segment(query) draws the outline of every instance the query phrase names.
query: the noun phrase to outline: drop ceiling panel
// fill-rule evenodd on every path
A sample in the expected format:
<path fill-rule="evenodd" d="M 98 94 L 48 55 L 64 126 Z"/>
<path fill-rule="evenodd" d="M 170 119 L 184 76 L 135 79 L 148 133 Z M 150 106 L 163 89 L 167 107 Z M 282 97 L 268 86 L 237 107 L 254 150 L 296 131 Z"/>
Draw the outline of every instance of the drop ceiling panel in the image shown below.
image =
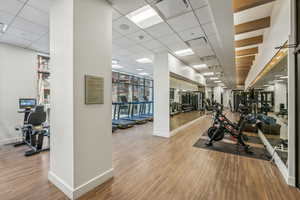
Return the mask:
<path fill-rule="evenodd" d="M 13 15 L 17 14 L 21 8 L 22 8 L 24 3 L 21 2 L 16 0 L 0 0 L 0 11 L 4 11 L 9 13 Z"/>
<path fill-rule="evenodd" d="M 201 37 L 205 35 L 201 28 L 198 26 L 191 28 L 178 33 L 183 40 L 186 41 Z"/>
<path fill-rule="evenodd" d="M 216 35 L 217 35 L 216 26 L 214 23 L 208 23 L 206 24 L 205 24 L 202 26 L 204 30 L 204 32 L 205 32 L 207 36 Z"/>
<path fill-rule="evenodd" d="M 7 24 L 12 23 L 10 22 L 14 19 L 14 15 L 8 13 L 3 11 L 0 11 L 0 22 Z"/>
<path fill-rule="evenodd" d="M 161 22 L 163 23 L 160 23 L 151 27 L 146 29 L 146 33 L 147 32 L 151 35 L 156 38 L 162 37 L 167 35 L 171 35 L 175 33 L 170 29 L 170 28 L 165 22 Z"/>
<path fill-rule="evenodd" d="M 4 34 L 0 39 L 0 42 L 11 44 L 22 47 L 28 47 L 31 43 L 31 41 L 26 40 L 13 35 Z"/>
<path fill-rule="evenodd" d="M 114 8 L 120 12 L 121 13 L 125 15 L 133 11 L 146 5 L 146 2 L 143 0 L 109 0 L 111 3 L 113 8 Z"/>
<path fill-rule="evenodd" d="M 193 12 L 188 12 L 190 13 L 187 13 L 172 19 L 167 21 L 172 27 L 176 32 L 181 32 L 190 28 L 192 28 L 196 26 L 199 26 L 199 24 Z"/>
<path fill-rule="evenodd" d="M 165 46 L 172 45 L 178 43 L 182 43 L 182 41 L 176 34 L 172 34 L 174 35 L 166 36 L 159 38 L 159 40 L 162 44 L 167 45 Z"/>
<path fill-rule="evenodd" d="M 122 34 L 123 35 L 127 35 L 138 31 L 139 30 L 140 30 L 137 26 L 128 19 L 126 17 L 122 17 L 118 19 L 113 22 L 113 29 Z"/>
<path fill-rule="evenodd" d="M 30 33 L 34 33 L 42 36 L 43 35 L 48 32 L 48 27 L 33 23 L 20 17 L 16 17 L 13 24 L 12 23 L 12 27 L 17 28 Z"/>
<path fill-rule="evenodd" d="M 130 47 L 129 46 L 128 51 L 134 54 L 151 54 L 151 52 L 143 47 L 139 45 L 135 45 L 135 46 Z"/>
<path fill-rule="evenodd" d="M 123 38 L 120 38 L 113 40 L 113 44 L 118 46 L 122 48 L 128 48 L 136 45 L 135 42 L 132 41 L 125 37 L 121 37 Z"/>
<path fill-rule="evenodd" d="M 152 49 L 150 50 L 155 49 L 162 48 L 163 46 L 161 43 L 156 40 L 148 40 L 150 41 L 141 42 L 140 44 L 148 49 Z"/>
<path fill-rule="evenodd" d="M 208 5 L 208 1 L 207 3 L 208 0 L 189 0 L 190 3 L 193 8 L 193 9 L 197 9 Z"/>
<path fill-rule="evenodd" d="M 193 48 L 193 51 L 198 55 L 201 57 L 209 56 L 214 55 L 214 54 L 209 45 L 206 45 L 201 47 L 195 48 Z"/>
<path fill-rule="evenodd" d="M 186 7 L 186 6 L 182 0 L 166 0 L 162 1 L 155 5 L 157 6 L 157 7 L 160 11 L 166 18 L 167 19 L 169 19 L 173 17 L 181 15 L 190 11 L 191 11 L 191 7 L 190 6 Z"/>
<path fill-rule="evenodd" d="M 49 14 L 46 13 L 35 8 L 31 7 L 27 5 L 26 5 L 19 14 L 19 16 L 27 20 L 40 25 L 45 26 L 49 26 Z"/>
<path fill-rule="evenodd" d="M 213 22 L 213 20 L 210 10 L 208 6 L 206 6 L 201 8 L 200 8 L 195 11 L 196 14 L 201 24 L 207 24 L 205 23 Z"/>
<path fill-rule="evenodd" d="M 112 39 L 115 39 L 123 37 L 123 35 L 122 35 L 116 31 L 114 29 L 112 32 Z"/>
<path fill-rule="evenodd" d="M 11 35 L 13 35 L 18 37 L 32 42 L 35 41 L 39 40 L 41 37 L 41 35 L 37 34 L 24 31 L 23 30 L 12 27 L 11 27 L 7 30 L 6 34 Z"/>
<path fill-rule="evenodd" d="M 49 13 L 50 5 L 50 1 L 52 0 L 29 0 L 27 4 L 27 5 L 31 5 L 30 6 L 40 10 L 44 12 Z M 26 2 L 26 0 L 20 0 L 18 1 Z"/>
<path fill-rule="evenodd" d="M 174 52 L 179 50 L 188 49 L 189 47 L 183 42 L 178 42 L 180 43 L 175 43 L 171 44 L 171 43 L 166 46 L 170 49 L 170 50 Z"/>
<path fill-rule="evenodd" d="M 128 38 L 133 41 L 137 43 L 146 42 L 144 41 L 149 41 L 153 38 L 150 35 L 145 32 L 141 30 L 139 31 L 138 31 L 134 33 L 127 35 L 127 39 Z"/>
<path fill-rule="evenodd" d="M 165 47 L 162 47 L 158 48 L 151 50 L 155 53 L 159 53 L 168 52 L 168 49 Z"/>
<path fill-rule="evenodd" d="M 114 9 L 112 9 L 112 15 L 113 21 L 121 17 L 122 16 L 119 12 Z"/>

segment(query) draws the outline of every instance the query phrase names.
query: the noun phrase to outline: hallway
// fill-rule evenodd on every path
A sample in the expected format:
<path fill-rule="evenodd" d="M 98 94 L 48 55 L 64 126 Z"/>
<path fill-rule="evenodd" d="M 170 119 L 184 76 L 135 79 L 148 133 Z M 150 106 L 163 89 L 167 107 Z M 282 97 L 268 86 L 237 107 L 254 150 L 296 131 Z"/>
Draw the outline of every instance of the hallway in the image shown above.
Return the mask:
<path fill-rule="evenodd" d="M 225 199 L 240 200 L 264 199 L 281 200 L 293 200 L 300 199 L 300 192 L 286 184 L 276 166 L 266 161 L 248 158 L 212 151 L 208 151 L 193 147 L 193 145 L 210 124 L 210 117 L 204 117 L 200 122 L 180 132 L 170 140 L 151 136 L 152 124 L 141 125 L 127 130 L 119 130 L 113 133 L 113 163 L 115 171 L 114 178 L 85 195 L 80 200 L 147 200 L 190 200 L 195 199 L 200 200 L 221 200 Z M 23 147 L 15 149 L 9 146 L 1 148 L 0 163 L 0 192 L 1 200 L 14 200 L 21 199 L 26 200 L 47 199 L 56 200 L 67 199 L 61 192 L 48 182 L 47 178 L 49 154 L 45 153 L 28 158 L 23 156 Z"/>

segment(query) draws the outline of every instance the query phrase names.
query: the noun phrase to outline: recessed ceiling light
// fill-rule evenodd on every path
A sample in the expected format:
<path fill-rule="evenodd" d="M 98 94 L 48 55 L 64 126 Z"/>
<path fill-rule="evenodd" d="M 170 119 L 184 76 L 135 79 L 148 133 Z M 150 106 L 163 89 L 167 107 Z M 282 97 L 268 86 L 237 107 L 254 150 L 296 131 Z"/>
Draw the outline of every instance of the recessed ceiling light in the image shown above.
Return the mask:
<path fill-rule="evenodd" d="M 120 69 L 125 67 L 118 65 L 117 65 L 112 65 L 112 68 L 115 69 Z"/>
<path fill-rule="evenodd" d="M 214 81 L 214 83 L 221 83 L 223 81 L 217 80 L 219 81 Z"/>
<path fill-rule="evenodd" d="M 205 64 L 202 64 L 198 65 L 194 65 L 193 67 L 197 69 L 202 69 L 207 68 L 207 65 Z"/>
<path fill-rule="evenodd" d="M 283 77 L 279 77 L 282 79 L 288 79 L 288 76 L 281 76 Z"/>
<path fill-rule="evenodd" d="M 275 81 L 279 82 L 283 82 L 285 80 L 283 80 L 282 80 L 279 79 Z"/>
<path fill-rule="evenodd" d="M 147 5 L 143 7 L 136 10 L 132 12 L 125 16 L 133 22 L 138 26 L 143 29 L 145 29 L 156 24 L 163 22 L 162 18 L 158 15 L 158 13 L 149 5 Z"/>
<path fill-rule="evenodd" d="M 0 21 L 0 31 L 1 33 L 5 33 L 7 29 L 8 25 L 4 23 L 1 23 Z"/>
<path fill-rule="evenodd" d="M 143 63 L 144 64 L 148 63 L 152 63 L 152 60 L 148 58 L 139 58 L 141 59 L 137 59 L 136 62 Z"/>
<path fill-rule="evenodd" d="M 211 77 L 210 80 L 218 80 L 220 78 L 216 77 Z"/>
<path fill-rule="evenodd" d="M 214 74 L 214 72 L 206 72 L 201 74 L 204 76 L 213 76 Z"/>
<path fill-rule="evenodd" d="M 149 74 L 145 72 L 142 72 L 137 74 L 144 76 L 149 75 Z"/>
<path fill-rule="evenodd" d="M 193 50 L 189 48 L 190 49 L 185 49 L 174 52 L 176 55 L 180 56 L 184 56 L 193 55 L 194 54 Z"/>
<path fill-rule="evenodd" d="M 138 71 L 143 71 L 145 69 L 140 68 L 135 69 Z"/>

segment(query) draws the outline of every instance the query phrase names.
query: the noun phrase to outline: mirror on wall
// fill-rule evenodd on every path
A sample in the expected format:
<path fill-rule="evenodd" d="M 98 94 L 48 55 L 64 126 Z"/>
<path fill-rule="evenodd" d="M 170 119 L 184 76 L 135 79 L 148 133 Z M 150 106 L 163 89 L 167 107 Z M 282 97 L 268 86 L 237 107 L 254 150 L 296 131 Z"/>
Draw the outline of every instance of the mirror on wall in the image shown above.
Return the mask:
<path fill-rule="evenodd" d="M 276 153 L 287 167 L 288 149 L 288 69 L 288 57 L 284 56 L 272 68 L 253 85 L 253 88 L 255 88 L 257 101 L 257 118 L 262 122 L 258 124 L 259 130 L 264 136 L 267 140 L 269 145 L 271 145 L 273 152 L 272 157 Z"/>
<path fill-rule="evenodd" d="M 193 82 L 173 77 L 170 77 L 170 89 L 169 93 L 170 97 L 170 104 L 169 102 L 170 110 L 170 129 L 171 131 L 176 129 L 198 118 L 203 115 L 205 94 L 204 87 L 201 87 L 200 85 Z"/>

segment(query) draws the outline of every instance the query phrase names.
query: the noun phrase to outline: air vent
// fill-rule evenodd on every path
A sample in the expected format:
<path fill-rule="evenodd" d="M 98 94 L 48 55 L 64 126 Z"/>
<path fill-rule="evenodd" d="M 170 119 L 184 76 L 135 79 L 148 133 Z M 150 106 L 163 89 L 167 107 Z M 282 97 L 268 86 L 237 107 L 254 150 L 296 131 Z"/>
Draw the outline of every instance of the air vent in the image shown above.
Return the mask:
<path fill-rule="evenodd" d="M 215 55 L 211 55 L 209 56 L 201 57 L 200 59 L 202 62 L 214 60 L 216 59 L 216 56 Z"/>
<path fill-rule="evenodd" d="M 197 38 L 196 38 L 186 41 L 187 45 L 189 45 L 191 47 L 196 47 L 203 46 L 207 45 L 207 41 L 205 37 L 199 37 Z"/>

